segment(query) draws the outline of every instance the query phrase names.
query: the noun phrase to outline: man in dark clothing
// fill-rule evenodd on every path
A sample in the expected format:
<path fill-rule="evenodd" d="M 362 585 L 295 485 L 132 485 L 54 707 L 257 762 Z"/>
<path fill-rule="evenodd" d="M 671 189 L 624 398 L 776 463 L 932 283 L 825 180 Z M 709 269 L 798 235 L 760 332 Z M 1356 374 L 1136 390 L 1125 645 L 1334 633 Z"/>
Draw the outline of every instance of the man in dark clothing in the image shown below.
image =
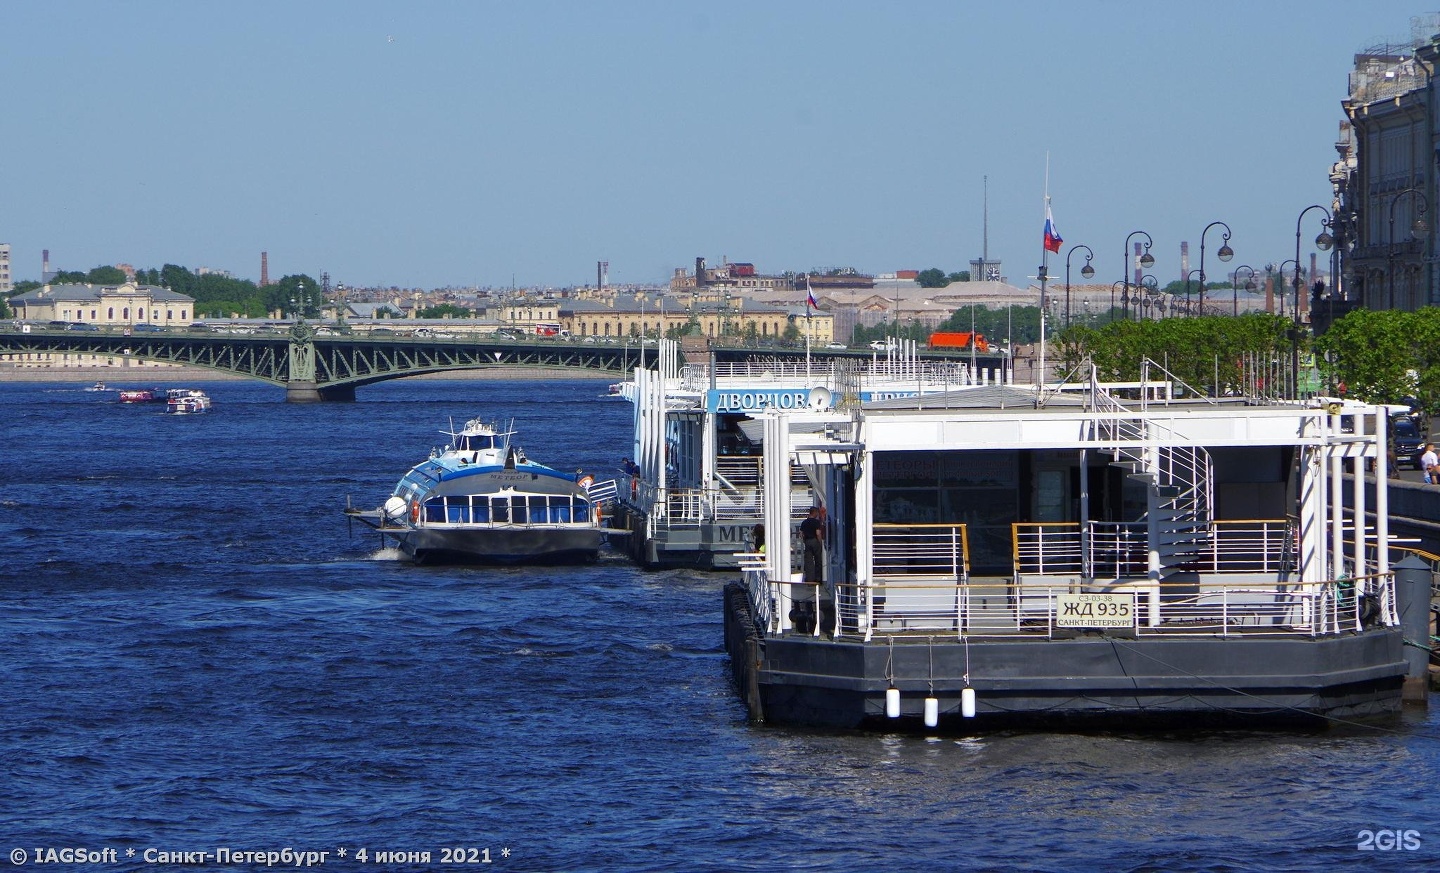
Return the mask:
<path fill-rule="evenodd" d="M 799 527 L 803 543 L 803 577 L 805 582 L 818 583 L 823 582 L 823 554 L 824 524 L 820 516 L 820 507 L 811 507 L 808 516 Z"/>

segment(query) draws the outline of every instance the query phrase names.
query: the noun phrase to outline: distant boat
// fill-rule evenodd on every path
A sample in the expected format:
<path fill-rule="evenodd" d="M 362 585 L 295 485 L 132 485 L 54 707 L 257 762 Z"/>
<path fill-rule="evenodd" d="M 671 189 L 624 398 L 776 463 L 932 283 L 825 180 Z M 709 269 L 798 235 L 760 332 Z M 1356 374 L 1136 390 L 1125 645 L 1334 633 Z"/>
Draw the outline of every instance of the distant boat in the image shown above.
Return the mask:
<path fill-rule="evenodd" d="M 124 390 L 120 391 L 118 397 L 121 403 L 140 403 L 151 402 L 155 400 L 155 392 L 147 389 L 142 389 L 138 390 Z"/>
<path fill-rule="evenodd" d="M 171 388 L 167 393 L 167 414 L 198 414 L 207 412 L 211 409 L 212 401 L 203 391 L 196 389 L 185 389 Z"/>
<path fill-rule="evenodd" d="M 382 506 L 373 510 L 345 509 L 346 515 L 357 519 L 396 541 L 400 549 L 420 563 L 558 564 L 588 561 L 596 558 L 603 536 L 601 501 L 614 495 L 614 481 L 596 484 L 589 476 L 562 472 L 528 459 L 522 449 L 509 443 L 514 431 L 503 431 L 474 418 L 459 431 L 442 431 L 452 437 L 453 443 L 408 471 Z"/>
<path fill-rule="evenodd" d="M 84 390 L 92 392 L 105 392 L 110 390 L 103 381 L 98 381 L 90 387 Z"/>

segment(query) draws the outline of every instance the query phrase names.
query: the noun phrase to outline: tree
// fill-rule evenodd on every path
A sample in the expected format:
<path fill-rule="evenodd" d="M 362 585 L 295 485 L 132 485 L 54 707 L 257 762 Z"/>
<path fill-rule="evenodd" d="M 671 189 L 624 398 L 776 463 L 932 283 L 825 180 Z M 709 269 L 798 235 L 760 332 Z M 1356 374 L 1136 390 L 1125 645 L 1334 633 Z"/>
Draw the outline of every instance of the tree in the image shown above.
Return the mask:
<path fill-rule="evenodd" d="M 473 315 L 472 310 L 449 303 L 444 303 L 420 310 L 418 314 L 420 318 L 434 319 L 447 318 L 469 318 Z"/>
<path fill-rule="evenodd" d="M 52 277 L 51 284 L 83 284 L 87 281 L 86 274 L 78 271 L 57 271 Z"/>
<path fill-rule="evenodd" d="M 117 267 L 101 265 L 91 269 L 86 275 L 85 281 L 90 284 L 103 285 L 119 285 L 128 281 L 127 275 Z"/>
<path fill-rule="evenodd" d="M 1292 352 L 1291 321 L 1263 312 L 1238 317 L 1224 316 L 1116 321 L 1099 328 L 1076 324 L 1056 336 L 1065 368 L 1078 366 L 1088 354 L 1101 379 L 1108 381 L 1132 381 L 1138 379 L 1144 359 L 1155 361 L 1193 390 L 1215 394 L 1244 393 L 1247 363 L 1289 360 Z"/>
<path fill-rule="evenodd" d="M 1329 390 L 1337 392 L 1343 382 L 1346 396 L 1374 403 L 1397 403 L 1408 397 L 1417 398 L 1422 409 L 1433 412 L 1440 409 L 1440 330 L 1436 323 L 1440 309 L 1427 307 L 1414 312 L 1358 309 L 1335 321 L 1328 330 L 1314 341 L 1317 357 L 1316 364 Z"/>
<path fill-rule="evenodd" d="M 965 270 L 949 274 L 947 277 L 950 283 L 965 282 L 971 282 L 971 274 L 969 270 Z"/>
<path fill-rule="evenodd" d="M 938 268 L 929 268 L 918 273 L 916 280 L 920 287 L 929 288 L 938 288 L 945 287 L 949 282 L 944 272 Z"/>

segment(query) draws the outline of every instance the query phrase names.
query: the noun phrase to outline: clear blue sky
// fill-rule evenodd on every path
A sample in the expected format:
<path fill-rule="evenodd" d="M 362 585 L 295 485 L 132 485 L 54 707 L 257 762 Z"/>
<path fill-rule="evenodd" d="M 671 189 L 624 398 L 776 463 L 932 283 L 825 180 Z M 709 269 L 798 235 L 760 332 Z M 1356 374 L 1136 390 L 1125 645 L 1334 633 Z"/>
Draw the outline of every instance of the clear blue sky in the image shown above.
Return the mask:
<path fill-rule="evenodd" d="M 269 250 L 271 277 L 302 272 L 354 285 L 576 285 L 594 281 L 596 260 L 609 260 L 612 282 L 658 282 L 700 257 L 754 262 L 762 273 L 846 266 L 874 273 L 910 268 L 966 269 L 982 248 L 982 177 L 989 177 L 989 252 L 1017 285 L 1039 265 L 1047 152 L 1055 221 L 1067 243 L 1092 246 L 1099 281 L 1121 278 L 1124 237 L 1137 228 L 1153 235 L 1161 282 L 1179 277 L 1179 243 L 1190 240 L 1194 267 L 1202 228 L 1217 219 L 1233 228 L 1234 266 L 1293 258 L 1296 218 L 1306 205 L 1331 202 L 1328 178 L 1353 54 L 1379 41 L 1405 42 L 1424 7 L 1408 2 L 964 2 L 404 2 L 95 2 L 31 0 L 3 4 L 4 188 L 0 241 L 12 243 L 16 279 L 39 278 L 42 248 L 50 248 L 53 268 L 84 270 L 102 264 L 209 266 L 258 280 L 260 251 Z M 1218 232 L 1209 233 L 1206 273 L 1217 279 Z M 1313 212 L 1303 234 L 1308 243 L 1321 230 Z"/>

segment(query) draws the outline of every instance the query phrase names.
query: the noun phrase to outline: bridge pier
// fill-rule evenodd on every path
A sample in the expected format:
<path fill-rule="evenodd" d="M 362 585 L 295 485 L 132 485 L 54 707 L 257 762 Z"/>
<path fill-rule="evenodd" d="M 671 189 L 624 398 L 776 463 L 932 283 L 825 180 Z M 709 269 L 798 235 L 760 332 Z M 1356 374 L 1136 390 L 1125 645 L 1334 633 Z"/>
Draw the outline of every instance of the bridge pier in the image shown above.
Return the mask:
<path fill-rule="evenodd" d="M 286 384 L 286 402 L 291 403 L 345 402 L 353 402 L 356 398 L 354 385 L 340 385 L 319 387 L 312 381 L 293 380 Z"/>

